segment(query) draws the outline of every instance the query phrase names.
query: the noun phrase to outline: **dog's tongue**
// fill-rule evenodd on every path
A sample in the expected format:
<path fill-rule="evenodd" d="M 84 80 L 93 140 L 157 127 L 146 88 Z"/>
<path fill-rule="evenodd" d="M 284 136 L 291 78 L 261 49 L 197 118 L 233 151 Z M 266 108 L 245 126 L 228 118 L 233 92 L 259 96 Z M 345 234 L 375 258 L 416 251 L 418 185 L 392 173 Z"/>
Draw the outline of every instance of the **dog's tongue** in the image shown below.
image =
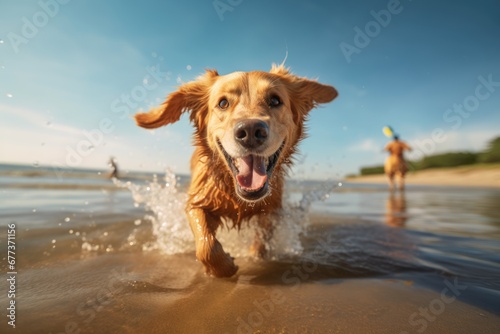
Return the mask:
<path fill-rule="evenodd" d="M 238 166 L 239 172 L 236 177 L 237 181 L 241 187 L 245 190 L 250 191 L 255 191 L 260 189 L 264 185 L 267 180 L 267 177 L 265 165 L 265 159 L 262 157 L 250 155 L 238 159 Z"/>

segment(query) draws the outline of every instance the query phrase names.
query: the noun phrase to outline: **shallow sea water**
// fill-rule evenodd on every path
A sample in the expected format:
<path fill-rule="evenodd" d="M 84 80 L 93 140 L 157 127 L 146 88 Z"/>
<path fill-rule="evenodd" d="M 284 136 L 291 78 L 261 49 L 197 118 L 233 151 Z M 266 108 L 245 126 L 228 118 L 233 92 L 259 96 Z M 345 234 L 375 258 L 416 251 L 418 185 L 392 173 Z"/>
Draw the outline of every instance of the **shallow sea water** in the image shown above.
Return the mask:
<path fill-rule="evenodd" d="M 36 174 L 3 172 L 0 176 L 0 239 L 3 277 L 9 278 L 7 244 L 10 225 L 15 224 L 15 298 L 9 297 L 10 281 L 0 281 L 1 333 L 14 332 L 8 318 L 10 301 L 15 300 L 15 333 L 28 333 L 499 333 L 500 324 L 500 190 L 475 188 L 435 187 L 408 187 L 405 192 L 389 193 L 385 186 L 342 184 L 335 182 L 292 181 L 288 183 L 284 209 L 278 221 L 276 237 L 269 246 L 271 258 L 263 260 L 251 258 L 248 251 L 254 232 L 251 226 L 239 232 L 223 228 L 219 233 L 221 242 L 240 268 L 234 278 L 216 279 L 205 276 L 201 265 L 195 260 L 193 241 L 184 213 L 187 179 L 170 174 L 112 181 L 90 172 L 56 179 L 48 171 Z"/>

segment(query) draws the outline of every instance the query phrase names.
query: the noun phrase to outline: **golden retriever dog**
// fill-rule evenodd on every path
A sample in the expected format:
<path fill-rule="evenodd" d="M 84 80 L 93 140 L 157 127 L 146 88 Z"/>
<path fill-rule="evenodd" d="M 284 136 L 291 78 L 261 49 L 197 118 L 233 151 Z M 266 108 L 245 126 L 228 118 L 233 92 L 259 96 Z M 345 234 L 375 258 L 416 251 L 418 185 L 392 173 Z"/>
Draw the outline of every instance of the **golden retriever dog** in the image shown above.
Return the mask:
<path fill-rule="evenodd" d="M 394 136 L 394 140 L 387 144 L 385 148 L 390 154 L 385 163 L 384 168 L 385 173 L 388 179 L 389 186 L 390 190 L 393 190 L 395 186 L 394 178 L 397 176 L 399 180 L 399 186 L 400 190 L 404 190 L 404 179 L 408 169 L 407 163 L 404 158 L 404 151 L 411 151 L 411 147 L 404 142 L 399 140 L 399 136 Z"/>
<path fill-rule="evenodd" d="M 216 238 L 216 232 L 222 223 L 232 222 L 232 227 L 240 228 L 241 224 L 256 216 L 254 220 L 259 228 L 251 251 L 262 257 L 266 251 L 265 243 L 272 237 L 272 217 L 282 206 L 282 195 L 287 168 L 292 164 L 292 159 L 298 144 L 304 137 L 304 123 L 310 110 L 322 103 L 331 102 L 338 94 L 333 87 L 294 75 L 282 65 L 273 65 L 271 71 L 236 72 L 220 76 L 216 70 L 207 70 L 205 74 L 193 81 L 181 85 L 178 90 L 170 94 L 162 105 L 146 113 L 135 114 L 136 123 L 143 128 L 156 128 L 178 121 L 183 112 L 190 112 L 190 119 L 194 127 L 194 151 L 191 161 L 191 180 L 186 208 L 187 216 L 195 239 L 196 257 L 205 267 L 206 273 L 217 277 L 229 277 L 235 274 L 238 268 L 231 257 Z"/>

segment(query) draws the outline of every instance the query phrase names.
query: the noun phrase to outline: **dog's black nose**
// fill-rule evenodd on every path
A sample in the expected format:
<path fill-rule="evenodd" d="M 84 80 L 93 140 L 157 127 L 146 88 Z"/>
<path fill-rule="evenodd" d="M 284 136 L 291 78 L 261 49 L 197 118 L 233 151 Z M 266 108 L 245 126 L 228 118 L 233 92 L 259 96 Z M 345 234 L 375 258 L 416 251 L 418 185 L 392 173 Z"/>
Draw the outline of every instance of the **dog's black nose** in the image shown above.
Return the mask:
<path fill-rule="evenodd" d="M 267 140 L 269 133 L 269 128 L 267 124 L 260 120 L 250 119 L 248 120 L 244 120 L 237 123 L 234 128 L 234 134 L 235 140 L 243 146 L 247 148 L 255 148 L 263 144 Z"/>

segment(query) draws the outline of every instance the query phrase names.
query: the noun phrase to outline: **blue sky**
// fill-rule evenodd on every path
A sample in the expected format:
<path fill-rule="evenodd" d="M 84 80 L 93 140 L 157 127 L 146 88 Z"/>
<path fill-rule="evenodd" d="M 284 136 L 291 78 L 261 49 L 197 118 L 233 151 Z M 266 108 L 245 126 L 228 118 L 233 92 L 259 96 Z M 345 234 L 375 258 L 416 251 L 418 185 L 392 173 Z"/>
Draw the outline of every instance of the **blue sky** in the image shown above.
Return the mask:
<path fill-rule="evenodd" d="M 243 70 L 269 70 L 272 63 L 281 63 L 287 54 L 286 64 L 297 75 L 311 77 L 336 87 L 340 94 L 338 99 L 311 112 L 308 125 L 309 137 L 303 141 L 294 174 L 298 177 L 335 179 L 358 171 L 360 166 L 382 164 L 385 158 L 382 149 L 387 141 L 381 130 L 384 125 L 390 125 L 415 148 L 413 157 L 453 150 L 481 150 L 489 140 L 500 134 L 500 4 L 497 0 L 461 1 L 402 0 L 378 1 L 268 1 L 255 0 L 117 1 L 42 0 L 38 1 L 1 1 L 0 9 L 0 163 L 21 163 L 62 167 L 82 167 L 105 168 L 110 156 L 114 155 L 123 169 L 157 171 L 169 168 L 178 173 L 188 173 L 192 130 L 186 116 L 175 124 L 151 132 L 136 127 L 131 117 L 136 112 L 158 104 L 181 83 L 194 79 L 207 68 L 215 68 L 222 74 Z"/>

